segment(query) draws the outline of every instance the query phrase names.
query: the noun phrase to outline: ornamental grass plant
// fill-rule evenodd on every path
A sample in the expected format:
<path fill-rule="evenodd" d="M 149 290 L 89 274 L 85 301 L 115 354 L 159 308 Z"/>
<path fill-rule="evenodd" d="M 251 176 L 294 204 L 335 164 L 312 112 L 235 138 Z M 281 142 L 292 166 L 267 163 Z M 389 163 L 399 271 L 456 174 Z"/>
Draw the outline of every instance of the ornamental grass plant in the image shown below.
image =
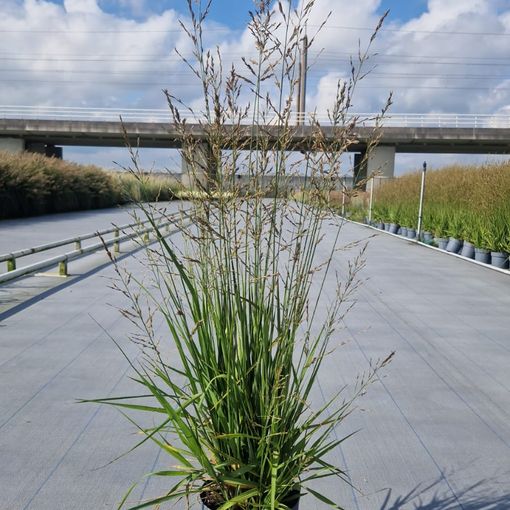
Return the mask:
<path fill-rule="evenodd" d="M 249 25 L 254 54 L 245 56 L 239 68 L 224 69 L 219 51 L 205 51 L 202 35 L 209 4 L 202 9 L 188 0 L 190 25 L 182 24 L 193 45 L 194 59 L 184 59 L 203 87 L 203 105 L 199 111 L 187 107 L 169 91 L 164 92 L 182 143 L 182 154 L 195 187 L 175 224 L 179 234 L 170 237 L 156 227 L 154 208 L 141 204 L 152 225 L 157 242 L 146 249 L 145 279 L 125 271 L 117 264 L 117 286 L 131 304 L 121 312 L 135 324 L 137 332 L 132 339 L 142 348 L 142 361 L 130 360 L 139 391 L 121 397 L 93 400 L 128 411 L 133 422 L 140 423 L 149 416 L 152 426 L 137 425 L 144 437 L 139 444 L 151 441 L 167 455 L 167 468 L 149 475 L 168 478 L 168 488 L 161 496 L 130 505 L 131 509 L 155 507 L 181 499 L 194 503 L 198 494 L 209 509 L 291 509 L 301 494 L 308 493 L 337 509 L 341 507 L 313 486 L 316 480 L 329 477 L 351 484 L 342 466 L 330 464 L 328 455 L 346 439 L 335 434 L 375 374 L 391 357 L 373 363 L 347 388 L 341 388 L 324 403 L 311 399 L 325 357 L 336 347 L 332 336 L 344 313 L 351 307 L 364 259 L 361 245 L 350 263 L 333 274 L 332 263 L 341 247 L 341 219 L 325 206 L 325 198 L 341 177 L 341 154 L 352 144 L 356 120 L 347 117 L 367 53 L 360 53 L 350 79 L 340 83 L 329 114 L 330 139 L 315 118 L 309 119 L 301 153 L 293 153 L 293 138 L 296 132 L 294 108 L 299 50 L 314 1 L 305 2 L 298 12 L 282 2 L 271 8 L 269 1 L 258 1 Z M 299 198 L 287 191 L 292 175 L 305 175 L 308 191 Z M 167 329 L 160 337 L 151 326 L 162 317 Z M 238 187 L 236 175 L 240 170 L 248 176 L 248 186 Z M 323 289 L 334 281 L 335 294 L 327 301 Z M 136 153 L 132 153 L 132 172 L 136 177 L 139 164 Z M 272 176 L 270 190 L 262 183 L 267 175 Z M 194 135 L 198 128 L 205 135 L 198 140 Z M 128 505 L 129 492 L 120 506 Z"/>

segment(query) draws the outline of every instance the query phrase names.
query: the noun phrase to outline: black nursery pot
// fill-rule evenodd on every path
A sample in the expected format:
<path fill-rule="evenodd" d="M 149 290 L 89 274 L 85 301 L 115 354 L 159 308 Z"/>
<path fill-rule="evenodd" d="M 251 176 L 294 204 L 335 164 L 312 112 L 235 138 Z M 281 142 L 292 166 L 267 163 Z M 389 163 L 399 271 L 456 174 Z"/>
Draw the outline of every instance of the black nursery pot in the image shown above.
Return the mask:
<path fill-rule="evenodd" d="M 503 269 L 508 269 L 509 265 L 509 256 L 507 253 L 503 252 L 491 252 L 491 265 Z"/>
<path fill-rule="evenodd" d="M 460 253 L 463 256 L 467 258 L 473 259 L 475 256 L 475 248 L 473 244 L 466 241 L 465 240 L 462 249 Z"/>
<path fill-rule="evenodd" d="M 446 247 L 446 251 L 457 254 L 461 250 L 463 242 L 462 241 L 450 236 L 448 243 Z"/>
<path fill-rule="evenodd" d="M 448 239 L 444 238 L 435 238 L 435 241 L 439 249 L 445 250 L 447 246 L 448 242 Z"/>
<path fill-rule="evenodd" d="M 392 223 L 391 223 L 389 228 L 389 232 L 393 234 L 397 234 L 400 228 L 398 224 Z"/>
<path fill-rule="evenodd" d="M 202 509 L 217 510 L 220 508 L 223 503 L 221 497 L 216 490 L 207 490 L 212 488 L 211 484 L 204 484 L 202 492 L 200 492 L 200 497 L 202 504 Z M 292 490 L 288 495 L 284 503 L 292 510 L 299 510 L 300 490 Z"/>
<path fill-rule="evenodd" d="M 422 239 L 424 243 L 429 244 L 433 241 L 433 237 L 432 233 L 425 231 L 422 235 Z"/>
<path fill-rule="evenodd" d="M 475 260 L 479 262 L 484 262 L 482 263 L 490 264 L 491 260 L 491 254 L 489 250 L 479 248 L 475 248 Z"/>

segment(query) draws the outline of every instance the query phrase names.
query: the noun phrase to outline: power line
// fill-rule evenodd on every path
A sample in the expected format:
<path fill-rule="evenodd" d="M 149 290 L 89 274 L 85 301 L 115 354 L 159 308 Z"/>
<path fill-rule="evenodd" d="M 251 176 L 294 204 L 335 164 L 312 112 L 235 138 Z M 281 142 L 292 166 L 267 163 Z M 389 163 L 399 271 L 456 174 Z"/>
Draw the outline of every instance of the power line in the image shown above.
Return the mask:
<path fill-rule="evenodd" d="M 136 58 L 123 56 L 107 58 L 105 55 L 83 56 L 72 56 L 66 57 L 46 56 L 21 56 L 17 54 L 14 56 L 4 56 L 10 54 L 4 54 L 0 53 L 0 61 L 27 62 L 109 62 L 113 63 L 156 62 L 161 63 L 162 59 L 171 62 L 181 62 L 181 57 L 174 55 L 163 55 L 159 58 Z M 440 57 L 448 61 L 437 61 L 418 60 L 421 59 L 431 59 L 435 57 L 406 55 L 407 58 L 416 60 L 399 61 L 402 56 L 390 55 L 391 54 L 383 55 L 377 54 L 372 57 L 372 63 L 377 64 L 382 64 L 387 63 L 392 64 L 397 63 L 401 65 L 453 65 L 476 66 L 506 66 L 510 65 L 510 59 L 501 58 L 500 61 L 492 62 L 493 58 L 478 58 L 479 62 L 458 62 L 459 58 L 455 57 Z M 343 63 L 350 64 L 350 59 L 343 57 L 338 58 L 331 54 L 327 55 L 323 54 L 319 54 L 315 60 L 315 63 Z"/>
<path fill-rule="evenodd" d="M 120 30 L 104 29 L 100 30 L 96 29 L 85 30 L 55 29 L 0 29 L 0 33 L 19 33 L 42 34 L 119 34 L 156 33 L 177 33 L 181 34 L 184 33 L 182 28 L 178 29 L 161 29 L 157 30 L 153 29 L 126 29 Z M 203 33 L 205 34 L 209 32 L 239 32 L 239 30 L 232 29 L 227 27 L 223 28 L 218 27 L 216 28 L 209 28 L 203 29 Z"/>
<path fill-rule="evenodd" d="M 497 60 L 510 61 L 509 57 L 470 56 L 460 55 L 425 55 L 417 54 L 413 55 L 409 54 L 389 53 L 383 53 L 375 51 L 371 58 L 378 57 L 407 58 L 436 59 L 444 59 L 467 60 Z M 333 56 L 337 55 L 348 56 L 356 56 L 358 50 L 349 52 L 341 51 L 317 51 L 317 55 Z"/>
<path fill-rule="evenodd" d="M 183 29 L 123 29 L 119 30 L 105 29 L 100 30 L 96 29 L 83 30 L 57 29 L 1 29 L 0 33 L 60 34 L 109 34 L 126 33 L 130 34 L 143 33 L 183 33 Z M 510 33 L 500 32 L 482 32 L 460 31 L 432 30 L 412 30 L 396 28 L 382 28 L 379 32 L 402 33 L 407 33 L 412 34 L 416 33 L 431 34 L 469 36 L 496 36 L 509 37 Z M 354 31 L 367 31 L 374 32 L 374 27 L 359 27 L 339 25 L 324 25 L 323 29 L 330 29 Z M 214 28 L 210 27 L 203 30 L 204 35 L 210 32 L 239 32 L 239 30 L 232 29 L 228 27 L 223 28 L 219 27 Z M 308 24 L 309 27 L 319 28 L 319 25 L 314 25 Z"/>
<path fill-rule="evenodd" d="M 130 86 L 148 86 L 167 87 L 171 85 L 178 85 L 188 87 L 202 87 L 201 83 L 167 82 L 150 82 L 112 81 L 104 80 L 91 82 L 83 80 L 50 80 L 28 79 L 4 79 L 0 81 L 0 87 L 2 83 L 45 83 L 54 85 L 71 84 L 94 85 L 92 86 L 103 85 Z M 387 90 L 406 89 L 427 89 L 450 90 L 469 90 L 490 91 L 494 90 L 494 87 L 453 87 L 449 86 L 403 85 L 390 86 L 376 85 L 369 86 L 365 85 L 361 85 L 356 88 L 363 89 L 383 89 Z M 506 90 L 510 91 L 510 87 L 499 87 L 498 90 Z"/>
<path fill-rule="evenodd" d="M 459 31 L 433 30 L 411 30 L 401 29 L 381 28 L 379 32 L 404 33 L 412 34 L 416 33 L 431 34 L 458 35 L 465 36 L 502 36 L 509 37 L 510 33 L 494 32 L 481 32 Z M 357 27 L 337 25 L 329 25 L 327 24 L 322 28 L 327 29 L 336 29 L 358 31 L 369 31 L 374 32 L 374 27 Z M 309 25 L 309 27 L 320 28 L 319 25 Z"/>
<path fill-rule="evenodd" d="M 162 63 L 160 59 L 136 59 L 132 58 L 114 59 L 96 57 L 86 58 L 40 58 L 6 57 L 0 56 L 0 61 L 19 62 L 78 62 L 82 63 L 87 62 L 103 62 L 115 64 L 124 63 L 154 63 L 152 62 Z M 510 67 L 510 62 L 506 63 L 500 62 L 460 62 L 452 61 L 436 62 L 416 60 L 403 62 L 392 60 L 383 60 L 377 61 L 373 60 L 373 63 L 379 65 L 386 64 L 404 66 L 414 65 L 445 66 L 453 66 Z M 327 57 L 314 60 L 316 64 L 350 64 L 350 59 Z M 171 57 L 165 60 L 174 61 Z"/>
<path fill-rule="evenodd" d="M 0 51 L 0 55 L 8 57 L 37 59 L 42 58 L 88 58 L 109 57 L 113 59 L 125 58 L 128 52 L 112 54 L 108 54 L 102 53 L 101 55 L 93 54 L 59 53 L 36 53 L 4 52 Z M 469 56 L 461 55 L 432 55 L 410 54 L 383 53 L 375 51 L 371 58 L 385 57 L 394 58 L 444 59 L 465 60 L 487 60 L 510 61 L 510 57 Z M 333 58 L 339 56 L 345 57 L 356 56 L 358 50 L 350 51 L 318 51 L 310 52 L 308 55 L 316 57 Z M 182 58 L 173 51 L 163 53 L 141 54 L 134 54 L 129 52 L 130 57 L 139 58 L 152 58 L 156 59 L 167 58 L 174 58 L 179 60 Z M 222 57 L 247 57 L 244 52 L 229 52 L 221 52 Z M 192 53 L 182 52 L 183 57 L 194 57 Z"/>
<path fill-rule="evenodd" d="M 366 79 L 373 77 L 388 77 L 411 78 L 430 78 L 453 79 L 478 79 L 482 80 L 503 79 L 510 79 L 510 75 L 497 75 L 479 74 L 475 75 L 463 74 L 417 73 L 387 73 L 371 72 L 367 75 Z M 105 75 L 105 70 L 63 69 L 27 69 L 5 68 L 1 71 L 12 73 L 31 73 L 35 74 L 50 73 L 75 74 L 96 74 Z M 194 77 L 193 73 L 190 71 L 185 72 L 161 71 L 161 67 L 156 69 L 138 70 L 114 71 L 108 71 L 106 75 L 144 75 L 148 74 L 160 76 L 166 76 L 168 75 L 175 76 Z M 319 76 L 324 76 L 324 73 L 312 70 L 308 75 Z"/>

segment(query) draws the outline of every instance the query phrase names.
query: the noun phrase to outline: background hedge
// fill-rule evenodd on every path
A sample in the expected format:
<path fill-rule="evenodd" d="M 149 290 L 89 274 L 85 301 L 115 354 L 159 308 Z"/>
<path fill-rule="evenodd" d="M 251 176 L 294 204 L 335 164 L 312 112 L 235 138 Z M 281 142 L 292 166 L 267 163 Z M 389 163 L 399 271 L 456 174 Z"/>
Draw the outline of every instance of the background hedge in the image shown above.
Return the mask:
<path fill-rule="evenodd" d="M 110 207 L 132 201 L 145 201 L 170 200 L 176 197 L 176 182 L 169 178 L 160 178 L 149 175 L 138 178 L 128 173 L 109 172 L 93 165 L 82 165 L 54 158 L 48 158 L 42 155 L 30 153 L 14 154 L 0 151 L 0 219 L 81 210 Z"/>

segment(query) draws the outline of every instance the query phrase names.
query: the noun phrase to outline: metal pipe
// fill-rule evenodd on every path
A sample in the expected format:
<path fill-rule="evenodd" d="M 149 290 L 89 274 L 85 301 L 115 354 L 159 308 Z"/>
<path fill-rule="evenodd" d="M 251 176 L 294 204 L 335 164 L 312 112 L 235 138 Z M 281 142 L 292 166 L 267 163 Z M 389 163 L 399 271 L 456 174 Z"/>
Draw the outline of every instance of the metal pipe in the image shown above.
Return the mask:
<path fill-rule="evenodd" d="M 300 64 L 299 71 L 299 84 L 298 107 L 298 125 L 303 125 L 305 120 L 306 98 L 306 89 L 307 67 L 308 39 L 306 33 L 302 40 L 302 44 Z"/>
<path fill-rule="evenodd" d="M 120 229 L 124 230 L 146 224 L 150 222 L 150 220 L 145 220 L 147 221 L 133 223 L 119 227 L 115 227 L 108 229 L 75 237 L 53 242 L 31 248 L 19 250 L 11 253 L 0 255 L 0 262 L 13 260 L 15 269 L 15 259 L 41 252 L 69 244 L 75 243 L 76 250 L 78 247 L 78 242 L 81 247 L 81 242 L 87 240 L 113 233 Z M 162 215 L 156 219 L 160 220 L 166 216 Z"/>
<path fill-rule="evenodd" d="M 369 210 L 369 215 L 368 220 L 370 224 L 372 220 L 373 196 L 374 194 L 374 180 L 375 176 L 372 176 L 371 179 L 370 195 Z"/>
<path fill-rule="evenodd" d="M 73 251 L 31 264 L 27 266 L 0 274 L 0 284 L 41 270 L 45 270 L 53 267 L 58 266 L 60 275 L 67 275 L 67 265 L 70 261 L 100 250 L 106 246 L 110 246 L 118 242 L 131 239 L 138 236 L 142 236 L 150 231 L 154 228 L 151 226 L 136 232 L 122 235 L 103 242 L 97 243 L 78 250 Z M 168 220 L 156 226 L 160 229 L 173 222 L 173 220 Z"/>
<path fill-rule="evenodd" d="M 423 215 L 423 209 L 425 190 L 425 179 L 427 167 L 427 163 L 425 161 L 423 164 L 420 195 L 419 210 L 418 220 L 417 235 L 417 239 L 420 240 L 421 234 Z"/>

